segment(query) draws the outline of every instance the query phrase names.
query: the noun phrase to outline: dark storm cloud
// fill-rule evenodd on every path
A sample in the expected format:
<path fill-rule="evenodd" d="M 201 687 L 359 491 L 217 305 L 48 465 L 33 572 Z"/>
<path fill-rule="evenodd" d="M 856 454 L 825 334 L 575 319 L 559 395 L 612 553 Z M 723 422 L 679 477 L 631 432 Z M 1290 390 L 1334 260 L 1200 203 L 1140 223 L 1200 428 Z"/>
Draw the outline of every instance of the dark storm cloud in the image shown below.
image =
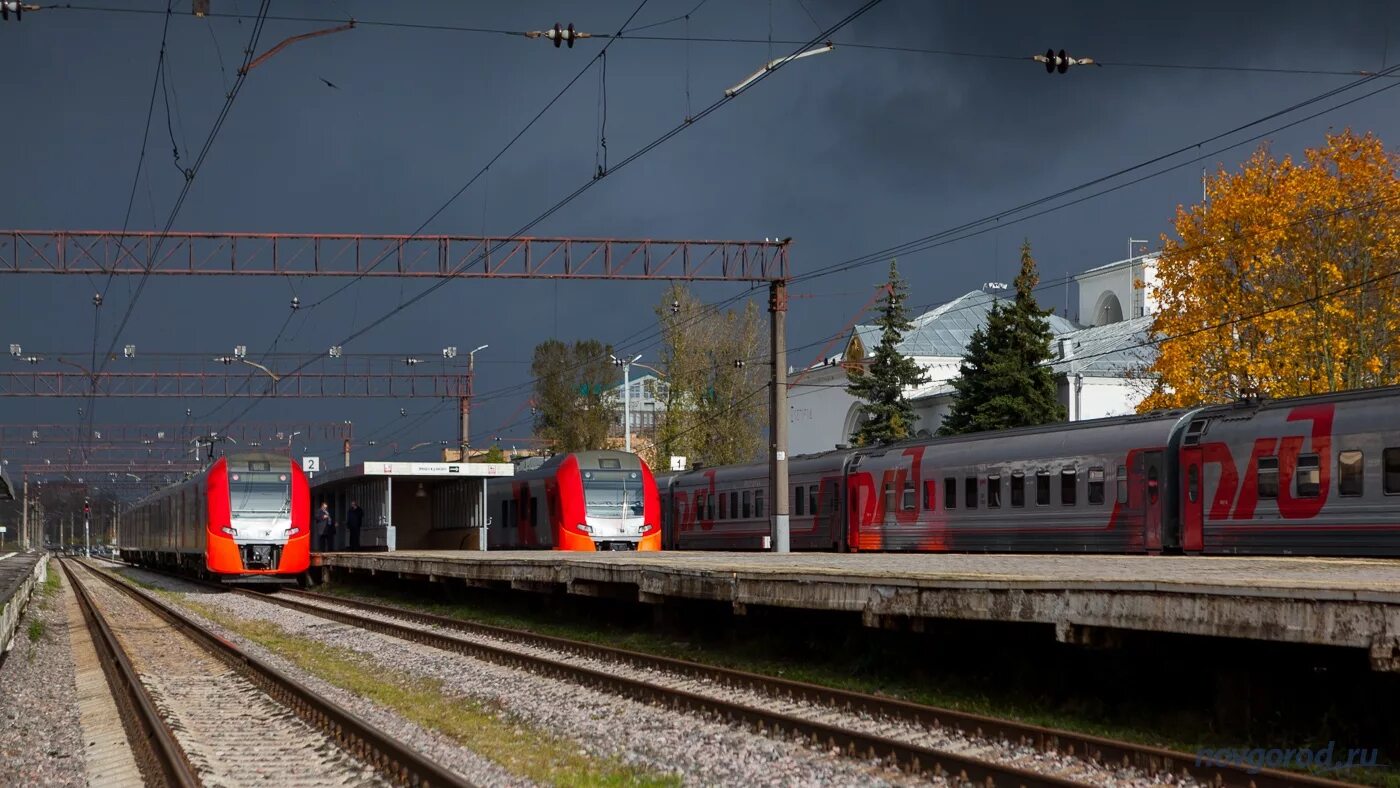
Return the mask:
<path fill-rule="evenodd" d="M 626 169 L 606 178 L 531 233 L 706 238 L 792 237 L 798 273 L 983 216 L 1174 149 L 1342 84 L 1346 78 L 1114 67 L 1050 76 L 1037 64 L 839 48 L 792 65 Z M 253 72 L 176 226 L 185 229 L 394 233 L 411 232 L 472 176 L 596 51 L 597 41 L 562 50 L 528 39 L 363 27 L 291 46 Z M 1371 68 L 1400 59 L 1400 16 L 1394 3 L 968 3 L 889 0 L 836 36 L 841 41 L 1024 56 L 1052 47 L 1113 62 L 1353 69 Z M 118 228 L 126 207 L 159 38 L 160 18 L 52 10 L 0 28 L 0 94 L 20 150 L 0 157 L 0 224 L 32 228 Z M 479 392 L 526 382 L 533 344 L 550 336 L 617 341 L 649 326 L 661 285 L 453 282 L 354 344 L 358 352 L 491 345 L 478 359 Z M 1128 237 L 1153 238 L 1168 230 L 1174 206 L 1199 194 L 1199 168 L 1191 167 L 1095 201 L 965 242 L 900 259 L 917 304 L 950 298 L 1011 270 L 1020 238 L 1031 237 L 1047 279 L 1120 258 Z M 429 232 L 511 233 L 593 176 L 598 149 L 599 81 L 590 73 L 481 180 L 428 227 Z M 691 44 L 623 40 L 609 51 L 607 143 L 613 165 L 684 118 L 687 70 L 693 111 L 707 105 L 769 57 L 766 45 Z M 266 349 L 282 324 L 293 287 L 307 303 L 332 291 L 340 282 L 196 281 L 152 280 L 123 339 L 154 350 Z M 170 50 L 179 145 L 199 148 L 251 25 L 181 16 L 172 20 Z M 532 30 L 572 20 L 583 29 L 614 30 L 636 4 L 299 3 L 288 0 L 277 11 Z M 82 279 L 0 277 L 0 343 L 85 351 L 91 343 L 91 285 Z M 318 353 L 427 286 L 416 282 L 365 282 L 289 325 L 279 348 Z M 849 296 L 793 301 L 790 344 L 803 345 L 839 329 L 883 274 L 883 264 L 801 285 L 809 293 L 856 292 Z M 182 181 L 172 164 L 160 100 L 132 225 L 147 228 L 163 220 Z M 282 402 L 260 405 L 249 417 L 353 418 L 362 435 L 436 402 Z M 1275 145 L 1285 152 L 1316 143 L 1329 125 L 1351 125 L 1400 140 L 1392 101 L 1372 101 L 1280 134 Z M 712 0 L 690 21 L 694 36 L 767 38 L 769 4 Z M 216 402 L 99 403 L 100 419 L 163 419 L 211 409 Z M 479 442 L 520 413 L 519 394 L 482 400 L 472 419 Z M 812 37 L 817 29 L 795 0 L 773 0 L 773 36 L 784 40 Z M 11 402 L 3 421 L 73 419 L 79 401 Z M 117 280 L 103 316 L 103 348 L 136 282 Z M 652 0 L 637 22 L 659 21 L 692 9 L 695 0 Z M 831 24 L 857 5 L 850 0 L 806 0 L 818 23 Z M 402 442 L 451 436 L 451 407 Z M 269 23 L 261 50 L 314 25 Z M 704 298 L 724 298 L 741 287 L 701 287 Z M 1218 157 L 1233 168 L 1249 146 Z M 645 32 L 680 36 L 677 23 Z M 216 35 L 226 64 L 222 72 L 210 33 Z"/>

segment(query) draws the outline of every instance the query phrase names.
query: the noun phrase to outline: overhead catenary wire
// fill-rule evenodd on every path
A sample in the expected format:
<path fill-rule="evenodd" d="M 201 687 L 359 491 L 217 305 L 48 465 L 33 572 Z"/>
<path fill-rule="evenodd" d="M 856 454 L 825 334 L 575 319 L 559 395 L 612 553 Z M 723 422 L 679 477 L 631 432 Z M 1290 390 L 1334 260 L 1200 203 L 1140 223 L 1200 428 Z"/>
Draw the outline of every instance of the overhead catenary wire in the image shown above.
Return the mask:
<path fill-rule="evenodd" d="M 491 249 L 484 250 L 475 257 L 464 261 L 446 276 L 352 333 L 339 343 L 344 345 L 364 335 L 450 282 L 453 275 L 501 246 L 523 235 L 599 183 L 604 178 L 591 178 Z M 630 154 L 608 172 L 609 176 L 623 169 L 732 101 L 740 94 L 722 96 L 699 113 L 691 121 L 681 123 Z M 883 0 L 868 0 L 826 31 L 825 35 L 804 43 L 803 51 L 841 29 L 880 4 Z M 781 65 L 763 73 L 753 80 L 754 85 L 781 70 Z M 262 401 L 264 396 L 251 401 L 233 421 L 241 417 Z"/>
<path fill-rule="evenodd" d="M 1364 76 L 1375 73 L 1364 69 L 1332 69 L 1204 64 L 1164 63 L 1131 60 L 1095 59 L 1100 65 L 1113 68 L 1187 70 L 1285 75 L 1304 75 L 1346 77 Z M 635 32 L 683 20 L 703 6 L 703 1 L 688 14 L 610 34 L 596 33 L 590 36 L 606 41 L 621 38 L 636 42 L 717 44 L 738 45 L 792 45 L 800 42 L 796 39 L 775 39 L 734 36 L 690 37 L 652 34 L 640 36 Z M 862 50 L 982 60 L 1023 62 L 1031 61 L 1032 55 L 1013 54 L 843 41 L 834 41 L 838 47 Z M 379 19 L 357 19 L 356 26 L 436 32 L 477 34 L 510 37 L 524 37 L 526 30 L 496 28 L 440 23 L 418 23 Z M 45 5 L 45 9 L 121 14 L 153 14 L 162 12 L 152 9 L 107 7 L 73 3 Z M 306 15 L 267 16 L 270 22 L 343 23 L 346 18 Z M 255 18 L 247 14 L 210 12 L 204 18 L 241 20 Z"/>
<path fill-rule="evenodd" d="M 246 75 L 240 72 L 199 154 L 186 176 L 185 181 L 162 230 L 148 256 L 146 268 L 128 302 L 127 308 L 113 335 L 107 351 L 93 370 L 93 384 L 88 407 L 88 424 L 95 417 L 96 381 L 107 365 L 142 295 L 165 239 L 181 210 L 197 175 L 208 155 L 243 85 Z M 262 30 L 271 0 L 262 0 L 258 19 L 253 28 L 244 61 L 245 65 L 252 57 Z M 156 78 L 158 83 L 165 60 L 165 39 L 164 34 Z M 148 114 L 146 136 L 149 137 L 149 122 L 154 106 L 154 85 Z M 166 31 L 171 11 L 171 0 L 167 1 Z M 109 287 L 115 270 L 115 265 L 108 279 Z M 130 213 L 130 202 L 128 208 L 128 218 Z M 145 143 L 143 139 L 143 159 Z"/>
<path fill-rule="evenodd" d="M 854 269 L 899 256 L 944 245 L 994 231 L 1001 227 L 1053 212 L 1199 162 L 1230 149 L 1255 141 L 1400 86 L 1400 82 L 1391 83 L 1362 95 L 1276 127 L 1262 133 L 1167 167 L 1131 181 L 1113 186 L 1089 196 L 1026 216 L 1015 215 L 1189 152 L 1332 97 L 1400 70 L 1398 64 L 1383 72 L 1327 91 L 1223 132 L 1039 198 L 925 236 L 824 266 L 794 277 L 789 281 L 795 284 Z M 990 223 L 992 227 L 971 231 Z"/>

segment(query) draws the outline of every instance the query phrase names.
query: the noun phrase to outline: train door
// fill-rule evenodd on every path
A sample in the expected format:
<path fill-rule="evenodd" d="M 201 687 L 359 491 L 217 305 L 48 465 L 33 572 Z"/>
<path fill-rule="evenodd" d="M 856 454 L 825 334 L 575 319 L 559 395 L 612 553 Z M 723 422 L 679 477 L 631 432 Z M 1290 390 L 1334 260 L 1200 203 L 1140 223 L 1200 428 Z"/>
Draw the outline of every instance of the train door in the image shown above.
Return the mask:
<path fill-rule="evenodd" d="M 1165 481 L 1163 452 L 1159 450 L 1143 452 L 1143 476 L 1145 483 L 1144 535 L 1146 549 L 1151 552 L 1159 552 L 1162 547 L 1163 514 L 1165 503 L 1163 492 Z"/>
<path fill-rule="evenodd" d="M 1203 550 L 1203 502 L 1204 470 L 1203 451 L 1197 446 L 1181 448 L 1182 484 L 1181 501 L 1181 546 L 1183 550 L 1191 552 Z"/>

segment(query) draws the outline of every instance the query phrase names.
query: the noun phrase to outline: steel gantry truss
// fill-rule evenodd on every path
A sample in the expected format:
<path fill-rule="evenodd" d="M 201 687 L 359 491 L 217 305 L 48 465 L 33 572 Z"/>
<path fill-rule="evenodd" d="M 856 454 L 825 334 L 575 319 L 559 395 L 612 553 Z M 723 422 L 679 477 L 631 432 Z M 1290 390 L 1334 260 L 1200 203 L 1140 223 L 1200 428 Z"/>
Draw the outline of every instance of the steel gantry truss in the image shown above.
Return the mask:
<path fill-rule="evenodd" d="M 90 429 L 78 424 L 0 424 L 0 447 L 42 444 L 79 445 L 89 441 L 105 442 L 111 444 L 157 445 L 162 444 L 187 446 L 191 440 L 215 433 L 229 437 L 244 446 L 260 443 L 268 445 L 287 440 L 289 436 L 299 432 L 303 442 L 314 441 L 353 440 L 353 423 L 346 421 L 308 422 L 287 421 L 283 422 L 243 422 L 225 426 L 208 423 L 140 424 L 120 424 L 94 425 Z"/>
<path fill-rule="evenodd" d="M 332 234 L 182 233 L 0 230 L 0 274 L 247 276 L 415 277 L 428 278 L 627 280 L 675 280 L 765 283 L 769 285 L 770 342 L 769 419 L 769 484 L 771 548 L 779 553 L 789 551 L 787 443 L 786 318 L 790 239 L 745 241 Z M 462 453 L 466 453 L 471 377 L 432 381 L 432 391 L 403 393 L 393 390 L 394 378 L 289 375 L 293 384 L 287 392 L 276 375 L 259 392 L 245 374 L 236 388 L 231 379 L 211 379 L 210 373 L 109 373 L 98 376 L 56 372 L 0 375 L 0 396 L 86 396 L 98 389 L 105 396 L 277 396 L 310 397 L 365 396 L 457 396 L 460 403 Z"/>
<path fill-rule="evenodd" d="M 256 362 L 241 356 L 192 353 L 148 353 L 121 363 L 146 367 L 142 372 L 116 368 L 94 375 L 83 365 L 68 359 L 83 358 L 83 353 L 20 353 L 0 362 L 0 397 L 64 397 L 197 398 L 205 397 L 254 398 L 269 396 L 280 398 L 468 398 L 471 393 L 471 374 L 461 367 L 430 363 L 415 355 L 367 354 L 337 357 L 290 353 L 270 354 Z"/>
<path fill-rule="evenodd" d="M 762 282 L 786 280 L 789 269 L 788 240 L 741 241 L 580 238 L 525 238 L 464 236 L 261 233 L 182 233 L 0 230 L 0 273 L 70 274 L 255 275 L 464 278 L 542 278 Z"/>

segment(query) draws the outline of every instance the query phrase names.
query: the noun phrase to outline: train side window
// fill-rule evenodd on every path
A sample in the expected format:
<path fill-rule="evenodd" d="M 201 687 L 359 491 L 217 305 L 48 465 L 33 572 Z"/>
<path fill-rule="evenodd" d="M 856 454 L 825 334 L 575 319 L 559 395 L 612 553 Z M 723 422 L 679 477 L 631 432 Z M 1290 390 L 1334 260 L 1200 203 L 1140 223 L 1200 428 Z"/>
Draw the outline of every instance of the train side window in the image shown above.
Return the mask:
<path fill-rule="evenodd" d="M 1000 474 L 990 474 L 987 478 L 987 508 L 1000 508 L 1001 504 L 1001 492 L 1002 486 Z"/>
<path fill-rule="evenodd" d="M 957 480 L 954 478 L 944 478 L 944 505 L 945 509 L 955 509 L 957 506 Z"/>
<path fill-rule="evenodd" d="M 965 477 L 964 483 L 965 491 L 965 496 L 964 507 L 968 509 L 976 509 L 978 504 L 978 479 L 974 476 L 969 477 Z"/>
<path fill-rule="evenodd" d="M 796 516 L 804 516 L 805 510 L 805 490 L 803 486 L 799 486 L 795 488 L 794 499 L 794 510 Z"/>
<path fill-rule="evenodd" d="M 1104 490 L 1105 482 L 1104 469 L 1101 467 L 1090 467 L 1088 471 L 1087 492 L 1087 502 L 1091 505 L 1102 505 L 1104 502 Z"/>
<path fill-rule="evenodd" d="M 1278 489 L 1279 481 L 1278 477 L 1279 461 L 1277 456 L 1258 457 L 1256 478 L 1257 494 L 1259 498 L 1277 499 L 1278 495 Z"/>
<path fill-rule="evenodd" d="M 1384 492 L 1388 495 L 1400 494 L 1400 449 L 1394 448 L 1388 448 L 1383 451 Z"/>
<path fill-rule="evenodd" d="M 1116 495 L 1116 499 L 1117 503 L 1123 504 L 1128 502 L 1128 474 L 1127 467 L 1123 465 L 1118 465 L 1116 473 L 1116 484 L 1117 488 Z"/>
<path fill-rule="evenodd" d="M 1188 468 L 1188 479 L 1187 490 L 1188 500 L 1193 503 L 1197 502 L 1199 495 L 1199 465 L 1192 463 Z"/>
<path fill-rule="evenodd" d="M 757 518 L 765 518 L 764 506 L 765 500 L 765 490 L 761 489 L 754 490 L 754 516 Z"/>
<path fill-rule="evenodd" d="M 731 519 L 738 519 L 740 514 L 739 492 L 737 490 L 729 492 L 729 515 Z"/>
<path fill-rule="evenodd" d="M 902 506 L 902 511 L 915 511 L 917 507 L 916 492 L 915 485 L 912 479 L 906 479 L 904 484 Z"/>
<path fill-rule="evenodd" d="M 1036 504 L 1039 506 L 1045 506 L 1050 504 L 1050 474 L 1046 471 L 1039 471 L 1036 475 Z"/>
<path fill-rule="evenodd" d="M 752 490 L 744 490 L 742 494 L 742 515 L 743 519 L 749 519 L 753 517 L 752 508 Z"/>
<path fill-rule="evenodd" d="M 1061 504 L 1067 506 L 1074 506 L 1077 502 L 1077 472 L 1075 468 L 1071 467 L 1064 467 L 1061 473 Z"/>
<path fill-rule="evenodd" d="M 936 506 L 936 492 L 937 482 L 934 480 L 925 480 L 924 486 L 923 508 L 927 511 L 933 511 Z"/>
<path fill-rule="evenodd" d="M 708 519 L 713 520 L 717 519 L 717 515 L 715 493 L 712 492 L 707 494 L 707 503 L 706 501 L 705 509 Z M 720 499 L 723 499 L 722 494 Z"/>
<path fill-rule="evenodd" d="M 1340 451 L 1338 457 L 1338 493 L 1342 496 L 1362 496 L 1364 488 L 1364 453 L 1356 450 Z"/>
<path fill-rule="evenodd" d="M 1320 459 L 1318 454 L 1301 454 L 1298 458 L 1294 474 L 1296 493 L 1297 498 L 1316 498 L 1320 496 Z"/>
<path fill-rule="evenodd" d="M 815 484 L 808 487 L 808 512 L 814 515 L 818 514 L 818 496 L 819 488 Z"/>
<path fill-rule="evenodd" d="M 719 499 L 719 504 L 718 519 L 728 519 L 729 513 L 729 508 L 728 495 L 720 492 Z"/>
<path fill-rule="evenodd" d="M 1018 471 L 1011 473 L 1011 479 L 1010 483 L 1011 489 L 1010 495 L 1012 507 L 1020 508 L 1025 506 L 1025 478 L 1023 472 Z"/>

